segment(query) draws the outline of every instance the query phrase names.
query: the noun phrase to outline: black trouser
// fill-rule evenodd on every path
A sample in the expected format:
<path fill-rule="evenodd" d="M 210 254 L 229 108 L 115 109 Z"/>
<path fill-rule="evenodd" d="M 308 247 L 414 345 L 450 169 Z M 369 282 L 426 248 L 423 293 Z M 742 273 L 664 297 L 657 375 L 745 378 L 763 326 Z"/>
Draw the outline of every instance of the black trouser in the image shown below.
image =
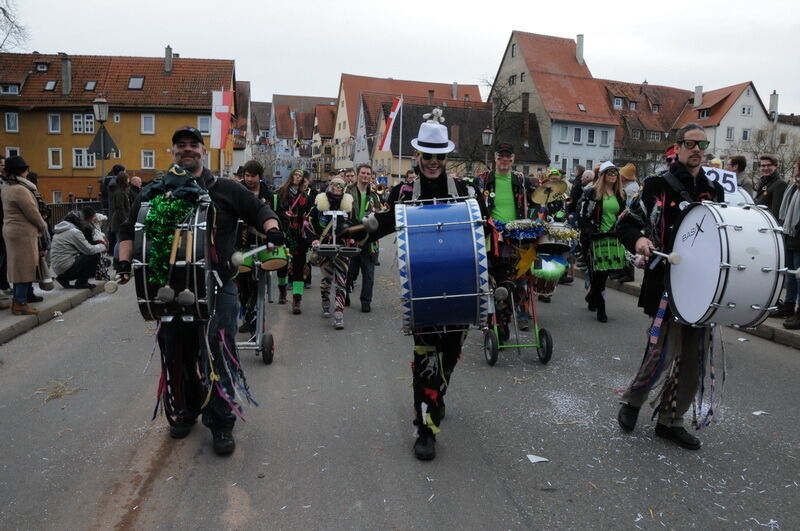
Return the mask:
<path fill-rule="evenodd" d="M 7 279 L 7 266 L 6 249 L 3 237 L 2 236 L 2 226 L 0 223 L 0 289 L 7 290 L 11 288 Z"/>
<path fill-rule="evenodd" d="M 606 283 L 609 275 L 609 271 L 592 271 L 590 275 L 590 284 L 588 297 L 589 301 L 593 302 L 599 312 L 605 312 L 605 301 L 604 294 L 606 287 Z"/>
<path fill-rule="evenodd" d="M 230 406 L 215 387 L 211 388 L 209 403 L 200 410 L 209 394 L 209 385 L 220 385 L 229 396 L 234 396 L 233 385 L 226 369 L 221 363 L 227 348 L 238 361 L 235 342 L 238 307 L 235 281 L 228 280 L 216 297 L 216 310 L 209 327 L 207 339 L 213 355 L 213 368 L 206 348 L 204 334 L 205 322 L 185 322 L 177 318 L 170 322 L 161 322 L 158 333 L 158 342 L 161 353 L 162 368 L 166 386 L 162 386 L 164 405 L 170 423 L 181 422 L 192 422 L 202 412 L 202 423 L 213 430 L 232 430 L 236 418 Z M 212 369 L 219 378 L 218 382 L 209 382 Z"/>
<path fill-rule="evenodd" d="M 434 329 L 415 330 L 413 335 L 414 341 L 414 360 L 412 366 L 414 404 L 415 416 L 414 423 L 420 432 L 426 431 L 434 434 L 438 432 L 441 418 L 441 401 L 448 388 L 453 370 L 460 356 L 462 344 L 466 336 L 467 328 L 452 330 L 445 332 Z"/>
<path fill-rule="evenodd" d="M 367 304 L 371 303 L 373 293 L 375 264 L 377 260 L 377 255 L 373 255 L 368 245 L 357 255 L 350 258 L 350 263 L 347 278 L 347 294 L 351 293 L 353 289 L 353 285 L 360 272 L 362 273 L 362 284 L 360 296 L 360 301 Z"/>
<path fill-rule="evenodd" d="M 94 277 L 101 259 L 101 253 L 89 255 L 80 255 L 76 257 L 71 267 L 56 278 L 62 281 L 67 282 L 72 280 L 76 280 L 76 284 L 82 285 L 87 283 L 89 278 Z"/>

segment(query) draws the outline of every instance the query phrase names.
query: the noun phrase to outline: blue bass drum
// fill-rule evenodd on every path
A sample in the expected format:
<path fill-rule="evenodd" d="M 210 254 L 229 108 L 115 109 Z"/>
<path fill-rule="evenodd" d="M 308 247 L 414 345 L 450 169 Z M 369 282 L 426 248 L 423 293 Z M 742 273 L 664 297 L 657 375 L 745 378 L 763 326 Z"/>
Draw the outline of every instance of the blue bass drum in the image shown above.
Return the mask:
<path fill-rule="evenodd" d="M 396 204 L 395 214 L 398 239 L 398 267 L 400 275 L 403 307 L 403 329 L 407 334 L 418 328 L 454 325 L 484 325 L 487 319 L 489 286 L 486 244 L 479 206 L 475 198 L 467 201 L 424 205 Z"/>

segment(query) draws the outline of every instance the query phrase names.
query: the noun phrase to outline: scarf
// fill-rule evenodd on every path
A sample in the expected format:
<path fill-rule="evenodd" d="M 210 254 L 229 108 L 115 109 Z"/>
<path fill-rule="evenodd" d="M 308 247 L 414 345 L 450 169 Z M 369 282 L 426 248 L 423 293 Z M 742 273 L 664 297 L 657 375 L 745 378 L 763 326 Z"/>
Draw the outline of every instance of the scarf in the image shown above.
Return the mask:
<path fill-rule="evenodd" d="M 790 237 L 797 237 L 796 226 L 800 220 L 800 193 L 796 193 L 798 190 L 798 186 L 794 184 L 785 189 L 779 210 L 779 217 L 784 229 L 784 234 Z"/>

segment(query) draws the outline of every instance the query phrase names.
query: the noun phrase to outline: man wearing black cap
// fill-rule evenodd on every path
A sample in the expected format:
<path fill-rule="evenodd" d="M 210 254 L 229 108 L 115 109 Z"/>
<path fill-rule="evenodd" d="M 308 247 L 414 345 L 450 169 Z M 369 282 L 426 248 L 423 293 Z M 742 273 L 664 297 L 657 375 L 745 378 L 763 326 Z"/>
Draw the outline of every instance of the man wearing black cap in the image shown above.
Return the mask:
<path fill-rule="evenodd" d="M 490 220 L 486 232 L 493 231 L 489 253 L 490 273 L 498 284 L 509 279 L 514 269 L 510 261 L 501 259 L 503 243 L 499 237 L 497 226 L 514 220 L 526 218 L 528 209 L 528 193 L 526 180 L 523 173 L 511 170 L 515 159 L 513 146 L 509 143 L 503 142 L 496 146 L 494 156 L 494 170 L 487 170 L 479 176 L 483 186 L 483 194 Z M 518 315 L 518 325 L 523 331 L 529 327 L 529 316 L 521 311 Z M 507 339 L 509 331 L 507 326 L 504 322 L 501 326 L 501 339 Z M 522 293 L 519 289 L 515 294 L 515 300 L 519 302 Z"/>
<path fill-rule="evenodd" d="M 265 232 L 268 242 L 278 245 L 285 243 L 276 216 L 267 204 L 259 201 L 247 188 L 232 180 L 215 178 L 203 164 L 206 152 L 202 135 L 197 129 L 187 126 L 177 130 L 172 137 L 174 162 L 189 173 L 189 179 L 207 191 L 216 208 L 215 242 L 217 257 L 215 269 L 223 284 L 217 292 L 213 318 L 208 324 L 207 342 L 211 349 L 212 358 L 218 362 L 226 355 L 236 356 L 235 339 L 238 307 L 236 283 L 233 279 L 236 269 L 230 262 L 234 249 L 237 220 L 241 219 Z M 176 439 L 186 437 L 193 427 L 196 418 L 202 411 L 203 423 L 212 430 L 214 451 L 220 455 L 230 454 L 235 447 L 232 431 L 235 420 L 229 399 L 235 396 L 230 374 L 218 367 L 213 371 L 220 377 L 216 385 L 212 382 L 207 368 L 203 369 L 204 348 L 191 340 L 205 323 L 184 321 L 177 319 L 169 322 L 162 321 L 158 330 L 158 341 L 162 357 L 163 376 L 166 380 L 165 400 L 170 400 L 169 420 L 171 436 Z M 132 207 L 130 218 L 121 226 L 119 251 L 120 261 L 119 272 L 120 283 L 126 283 L 130 278 L 134 229 L 141 201 L 151 183 L 143 191 Z M 198 370 L 204 372 L 203 376 L 198 375 Z"/>

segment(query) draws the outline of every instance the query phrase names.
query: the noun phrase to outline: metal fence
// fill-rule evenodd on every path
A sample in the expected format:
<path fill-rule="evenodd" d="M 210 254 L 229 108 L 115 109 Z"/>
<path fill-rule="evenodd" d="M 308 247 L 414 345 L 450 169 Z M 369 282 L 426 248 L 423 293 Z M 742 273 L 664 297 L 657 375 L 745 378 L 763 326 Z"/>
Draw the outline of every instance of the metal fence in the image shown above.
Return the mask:
<path fill-rule="evenodd" d="M 69 211 L 74 210 L 79 210 L 86 206 L 90 206 L 96 211 L 101 212 L 101 205 L 100 201 L 76 201 L 78 202 L 56 203 L 49 203 L 51 214 L 48 223 L 51 229 L 58 223 L 63 220 Z"/>

